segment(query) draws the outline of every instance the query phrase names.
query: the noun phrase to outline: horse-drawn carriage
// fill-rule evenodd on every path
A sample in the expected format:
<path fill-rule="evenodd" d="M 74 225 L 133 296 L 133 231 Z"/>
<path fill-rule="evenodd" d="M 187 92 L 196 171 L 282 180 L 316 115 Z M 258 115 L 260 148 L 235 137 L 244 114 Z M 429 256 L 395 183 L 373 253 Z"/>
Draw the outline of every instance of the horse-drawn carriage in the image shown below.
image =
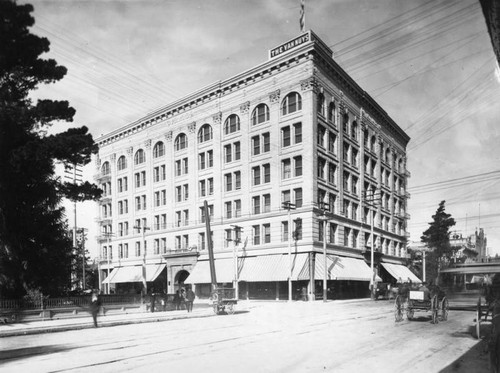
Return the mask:
<path fill-rule="evenodd" d="M 230 315 L 234 314 L 235 310 L 235 305 L 237 304 L 237 300 L 235 296 L 235 288 L 217 288 L 212 291 L 210 299 L 211 299 L 213 309 L 215 314 L 221 314 L 225 313 Z"/>
<path fill-rule="evenodd" d="M 444 293 L 439 288 L 435 287 L 430 290 L 425 287 L 421 287 L 418 289 L 412 289 L 408 286 L 402 285 L 395 300 L 395 321 L 398 322 L 402 321 L 405 313 L 408 320 L 412 320 L 416 311 L 430 312 L 433 324 L 436 324 L 440 321 L 447 321 L 449 310 L 449 302 Z"/>

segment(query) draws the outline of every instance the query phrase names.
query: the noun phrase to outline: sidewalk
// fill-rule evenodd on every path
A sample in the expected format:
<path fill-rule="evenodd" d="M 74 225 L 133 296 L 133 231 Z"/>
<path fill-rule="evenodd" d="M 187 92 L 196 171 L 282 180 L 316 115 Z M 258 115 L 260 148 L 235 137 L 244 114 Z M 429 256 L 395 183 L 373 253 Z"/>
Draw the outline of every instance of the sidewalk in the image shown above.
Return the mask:
<path fill-rule="evenodd" d="M 111 314 L 98 316 L 98 327 L 106 327 L 140 323 L 157 322 L 190 318 L 195 318 L 215 316 L 213 309 L 207 302 L 203 301 L 194 304 L 193 312 L 189 313 L 185 310 L 155 312 Z M 0 324 L 0 338 L 5 337 L 38 334 L 58 332 L 71 330 L 86 329 L 94 328 L 93 321 L 89 312 L 88 317 L 62 318 L 42 321 L 16 322 L 4 324 Z M 257 309 L 264 308 L 268 310 L 279 309 L 283 313 L 283 305 L 287 305 L 288 311 L 295 312 L 301 308 L 316 307 L 321 305 L 334 304 L 366 302 L 373 302 L 368 298 L 361 299 L 339 300 L 331 301 L 324 303 L 320 301 L 309 302 L 295 301 L 289 303 L 285 300 L 280 301 L 266 300 L 239 300 L 236 313 L 253 309 Z"/>
<path fill-rule="evenodd" d="M 5 337 L 36 334 L 56 332 L 81 329 L 94 328 L 92 317 L 89 312 L 88 317 L 64 318 L 41 321 L 16 322 L 4 324 L 0 324 L 0 338 Z M 123 314 L 117 314 L 98 316 L 98 327 L 105 327 L 138 323 L 156 322 L 179 319 L 202 317 L 206 317 L 215 315 L 213 309 L 206 304 L 195 304 L 191 313 L 189 313 L 185 310 L 173 311 L 151 312 Z"/>

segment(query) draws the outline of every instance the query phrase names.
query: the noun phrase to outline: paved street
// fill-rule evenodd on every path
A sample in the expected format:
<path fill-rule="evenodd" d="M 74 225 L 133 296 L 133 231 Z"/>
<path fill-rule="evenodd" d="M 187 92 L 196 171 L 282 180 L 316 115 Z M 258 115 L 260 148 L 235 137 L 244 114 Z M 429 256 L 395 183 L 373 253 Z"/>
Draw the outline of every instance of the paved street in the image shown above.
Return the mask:
<path fill-rule="evenodd" d="M 191 372 L 347 372 L 465 372 L 463 356 L 479 343 L 468 333 L 474 316 L 470 312 L 450 311 L 449 320 L 433 326 L 425 313 L 417 313 L 417 321 L 394 323 L 392 302 L 361 300 L 321 303 L 252 302 L 240 304 L 236 314 L 165 321 L 4 338 L 0 339 L 0 371 L 5 372 L 111 372 L 134 371 L 143 372 L 162 371 Z M 479 356 L 480 366 L 476 363 L 474 372 L 482 372 L 487 368 L 486 355 Z"/>

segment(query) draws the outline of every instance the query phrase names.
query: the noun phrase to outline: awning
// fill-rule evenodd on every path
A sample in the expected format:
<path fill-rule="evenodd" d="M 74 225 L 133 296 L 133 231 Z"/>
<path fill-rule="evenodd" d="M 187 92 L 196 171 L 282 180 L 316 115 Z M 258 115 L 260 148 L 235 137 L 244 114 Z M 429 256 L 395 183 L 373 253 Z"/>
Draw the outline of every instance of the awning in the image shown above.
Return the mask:
<path fill-rule="evenodd" d="M 489 274 L 500 273 L 500 265 L 472 265 L 468 266 L 464 265 L 460 266 L 443 269 L 442 268 L 441 273 L 449 273 L 470 274 Z"/>
<path fill-rule="evenodd" d="M 192 284 L 211 283 L 210 265 L 209 261 L 198 261 L 194 268 L 190 274 L 184 282 L 187 284 Z M 228 283 L 234 281 L 234 263 L 233 259 L 215 259 L 214 264 L 215 262 L 216 279 L 218 283 Z"/>
<path fill-rule="evenodd" d="M 138 266 L 132 266 L 120 267 L 116 268 L 110 273 L 110 277 L 109 282 L 114 283 L 142 282 L 143 278 L 142 271 L 142 265 Z M 166 264 L 146 264 L 146 281 L 151 282 L 155 280 L 160 275 L 164 268 L 165 268 Z M 102 283 L 107 283 L 109 278 L 106 278 Z"/>
<path fill-rule="evenodd" d="M 327 254 L 327 280 L 341 280 L 364 281 L 370 281 L 372 274 L 370 267 L 362 259 L 358 259 L 346 257 L 341 257 Z M 324 280 L 324 255 L 317 253 L 315 257 L 315 269 L 314 267 L 315 274 L 314 276 L 316 280 Z M 307 280 L 310 278 L 308 261 L 306 263 L 299 276 L 303 280 Z M 376 275 L 376 281 L 381 281 L 380 277 Z"/>
<path fill-rule="evenodd" d="M 246 257 L 239 278 L 240 281 L 255 282 L 264 282 L 287 281 L 290 275 L 290 265 L 291 267 L 291 276 L 292 280 L 296 280 L 307 259 L 307 254 L 293 254 L 289 259 L 288 255 L 277 254 L 279 255 L 265 255 L 254 257 Z"/>
<path fill-rule="evenodd" d="M 391 276 L 395 278 L 399 282 L 405 282 L 409 280 L 414 283 L 421 283 L 422 281 L 416 276 L 406 267 L 402 265 L 387 263 L 381 263 L 384 268 L 388 271 Z"/>

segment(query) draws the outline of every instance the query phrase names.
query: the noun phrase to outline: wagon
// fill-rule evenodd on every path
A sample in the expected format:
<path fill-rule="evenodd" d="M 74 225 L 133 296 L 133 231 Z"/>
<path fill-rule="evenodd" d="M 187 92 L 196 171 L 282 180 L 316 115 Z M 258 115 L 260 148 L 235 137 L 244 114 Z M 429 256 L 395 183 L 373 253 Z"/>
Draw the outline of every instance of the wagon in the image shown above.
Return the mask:
<path fill-rule="evenodd" d="M 235 288 L 218 288 L 213 290 L 210 297 L 213 309 L 215 314 L 223 314 L 223 313 L 231 315 L 235 313 L 235 307 L 237 303 L 237 300 L 235 296 Z"/>
<path fill-rule="evenodd" d="M 414 316 L 415 312 L 431 312 L 432 323 L 437 324 L 439 320 L 444 321 L 448 320 L 449 306 L 449 302 L 442 292 L 438 291 L 430 295 L 428 291 L 418 290 L 411 290 L 407 293 L 397 295 L 395 302 L 395 321 L 397 322 L 402 321 L 405 313 L 408 320 L 412 320 Z"/>

